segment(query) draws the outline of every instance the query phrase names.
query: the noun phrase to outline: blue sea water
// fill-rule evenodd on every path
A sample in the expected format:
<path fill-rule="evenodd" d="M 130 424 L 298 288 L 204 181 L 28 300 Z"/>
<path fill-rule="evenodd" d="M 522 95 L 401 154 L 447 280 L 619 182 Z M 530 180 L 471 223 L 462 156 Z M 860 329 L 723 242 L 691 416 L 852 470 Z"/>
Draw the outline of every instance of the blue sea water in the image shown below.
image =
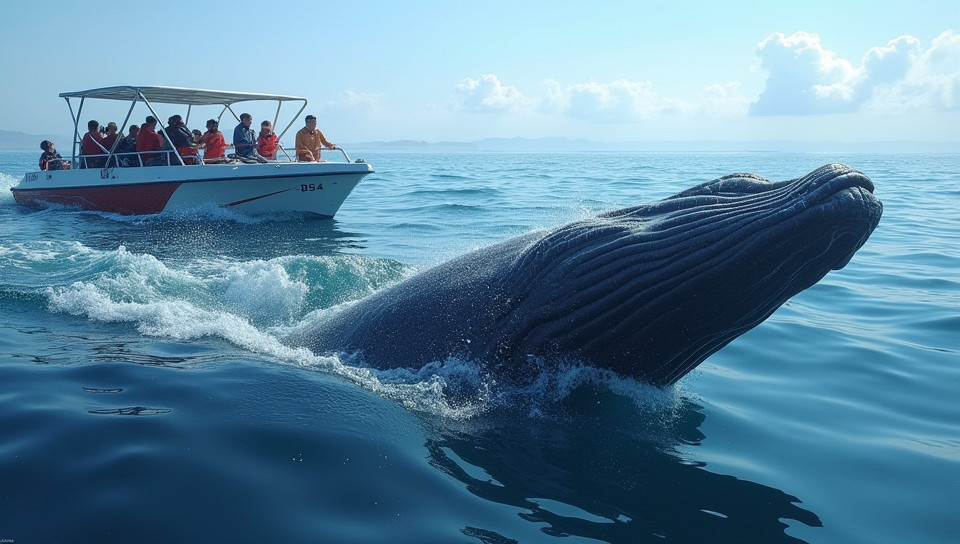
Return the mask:
<path fill-rule="evenodd" d="M 0 542 L 306 542 L 481 543 L 695 542 L 948 543 L 960 538 L 960 154 L 846 155 L 765 153 L 681 154 L 365 153 L 378 172 L 360 184 L 333 221 L 287 217 L 250 218 L 210 208 L 179 215 L 125 217 L 66 209 L 22 210 L 8 191 L 36 162 L 37 153 L 4 152 L 0 154 Z M 676 385 L 663 390 L 586 368 L 555 369 L 523 389 L 499 383 L 469 362 L 450 361 L 417 371 L 377 371 L 280 342 L 288 331 L 314 320 L 324 309 L 365 296 L 430 265 L 521 233 L 660 198 L 731 172 L 754 172 L 774 180 L 795 178 L 827 162 L 845 162 L 872 177 L 885 207 L 881 224 L 848 266 L 795 297 L 765 322 L 717 353 Z"/>

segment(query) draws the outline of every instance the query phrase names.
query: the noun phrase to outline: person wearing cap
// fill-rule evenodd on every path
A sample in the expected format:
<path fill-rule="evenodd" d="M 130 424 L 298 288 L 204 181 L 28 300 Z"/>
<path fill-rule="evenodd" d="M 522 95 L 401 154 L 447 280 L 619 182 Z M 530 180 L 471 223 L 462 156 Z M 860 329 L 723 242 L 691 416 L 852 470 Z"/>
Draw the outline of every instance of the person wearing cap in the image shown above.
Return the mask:
<path fill-rule="evenodd" d="M 330 149 L 336 149 L 335 145 L 326 140 L 322 132 L 317 129 L 317 117 L 308 114 L 305 118 L 305 127 L 297 131 L 295 143 L 297 158 L 299 161 L 312 162 L 319 162 L 321 159 L 320 150 L 323 145 Z"/>
<path fill-rule="evenodd" d="M 39 167 L 41 171 L 54 171 L 58 170 L 69 169 L 69 162 L 62 159 L 61 155 L 56 151 L 55 144 L 48 140 L 43 140 L 40 145 L 41 149 L 44 151 L 39 160 Z"/>

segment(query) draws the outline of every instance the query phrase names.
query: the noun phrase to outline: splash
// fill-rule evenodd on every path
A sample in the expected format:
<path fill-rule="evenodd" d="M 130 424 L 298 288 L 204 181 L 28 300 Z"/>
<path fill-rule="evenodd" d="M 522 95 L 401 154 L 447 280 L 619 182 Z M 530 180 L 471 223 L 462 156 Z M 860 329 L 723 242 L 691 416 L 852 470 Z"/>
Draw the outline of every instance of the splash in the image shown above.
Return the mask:
<path fill-rule="evenodd" d="M 287 256 L 266 260 L 235 261 L 221 258 L 196 259 L 180 264 L 164 262 L 149 254 L 132 253 L 122 246 L 112 251 L 93 250 L 75 242 L 38 242 L 29 244 L 0 245 L 4 275 L 14 275 L 7 267 L 17 267 L 16 275 L 28 278 L 19 289 L 41 291 L 51 312 L 83 316 L 97 322 L 131 324 L 141 335 L 183 342 L 207 338 L 220 339 L 271 362 L 333 374 L 414 411 L 450 421 L 467 421 L 504 410 L 536 419 L 558 419 L 567 411 L 590 409 L 585 393 L 648 412 L 670 414 L 681 402 L 676 388 L 661 390 L 609 372 L 578 364 L 546 365 L 534 381 L 520 385 L 500 379 L 479 362 L 451 358 L 414 369 L 377 370 L 366 366 L 361 358 L 350 354 L 317 354 L 305 348 L 286 344 L 283 339 L 298 328 L 308 327 L 342 304 L 348 304 L 408 275 L 413 270 L 392 261 L 351 256 L 326 257 Z M 60 275 L 43 272 L 53 265 Z M 72 261 L 72 266 L 62 267 L 63 261 Z"/>
<path fill-rule="evenodd" d="M 5 173 L 0 173 L 0 195 L 0 199 L 4 200 L 8 199 L 12 200 L 12 194 L 9 189 L 19 184 L 20 179 Z"/>

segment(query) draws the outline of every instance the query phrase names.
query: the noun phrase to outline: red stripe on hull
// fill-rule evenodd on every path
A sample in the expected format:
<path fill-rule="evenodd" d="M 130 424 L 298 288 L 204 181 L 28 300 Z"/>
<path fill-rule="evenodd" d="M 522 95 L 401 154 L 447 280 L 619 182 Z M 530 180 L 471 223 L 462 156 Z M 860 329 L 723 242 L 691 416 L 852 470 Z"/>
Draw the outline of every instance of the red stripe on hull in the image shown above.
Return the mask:
<path fill-rule="evenodd" d="M 290 188 L 249 198 L 233 202 L 228 203 L 223 206 L 230 207 L 258 200 L 264 198 L 287 192 L 292 190 L 296 190 L 296 188 Z"/>
<path fill-rule="evenodd" d="M 14 198 L 20 205 L 39 207 L 43 202 L 71 206 L 76 206 L 89 210 L 111 212 L 126 215 L 153 214 L 163 211 L 172 194 L 181 186 L 179 182 L 105 187 L 95 187 L 44 189 L 12 189 Z"/>

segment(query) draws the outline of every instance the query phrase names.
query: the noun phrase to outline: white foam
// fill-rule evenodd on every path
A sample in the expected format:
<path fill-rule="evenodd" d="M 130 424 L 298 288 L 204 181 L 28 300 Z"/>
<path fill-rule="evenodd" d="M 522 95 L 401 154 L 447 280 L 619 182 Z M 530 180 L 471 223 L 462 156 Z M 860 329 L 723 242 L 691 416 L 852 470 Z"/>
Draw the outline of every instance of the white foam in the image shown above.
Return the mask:
<path fill-rule="evenodd" d="M 236 264 L 230 267 L 224 299 L 230 309 L 234 312 L 248 317 L 260 323 L 273 324 L 279 322 L 288 322 L 299 314 L 309 287 L 301 281 L 292 280 L 280 261 L 257 261 L 259 262 Z"/>
<path fill-rule="evenodd" d="M 5 173 L 0 173 L 0 194 L 2 194 L 4 199 L 9 198 L 12 200 L 12 194 L 9 189 L 20 183 L 20 179 Z"/>
<path fill-rule="evenodd" d="M 544 365 L 536 379 L 521 387 L 496 378 L 480 363 L 451 358 L 416 369 L 375 370 L 352 358 L 317 355 L 306 348 L 289 345 L 282 340 L 292 331 L 308 329 L 337 307 L 314 309 L 304 303 L 311 289 L 332 278 L 350 278 L 354 288 L 374 290 L 370 281 L 383 273 L 378 262 L 364 261 L 373 269 L 365 271 L 363 262 L 342 263 L 331 257 L 281 257 L 273 260 L 235 261 L 216 259 L 194 261 L 179 268 L 148 254 L 134 254 L 121 247 L 113 251 L 95 251 L 79 245 L 59 246 L 52 244 L 43 251 L 4 246 L 3 252 L 17 251 L 36 260 L 71 258 L 77 260 L 83 279 L 44 289 L 51 311 L 85 316 L 99 322 L 132 324 L 143 335 L 182 341 L 216 337 L 273 361 L 332 373 L 413 410 L 452 420 L 468 420 L 491 410 L 518 409 L 533 418 L 553 417 L 579 388 L 592 387 L 612 393 L 648 411 L 671 414 L 679 404 L 680 394 L 674 389 L 662 390 L 594 368 L 576 364 Z M 290 269 L 299 271 L 292 277 Z"/>

